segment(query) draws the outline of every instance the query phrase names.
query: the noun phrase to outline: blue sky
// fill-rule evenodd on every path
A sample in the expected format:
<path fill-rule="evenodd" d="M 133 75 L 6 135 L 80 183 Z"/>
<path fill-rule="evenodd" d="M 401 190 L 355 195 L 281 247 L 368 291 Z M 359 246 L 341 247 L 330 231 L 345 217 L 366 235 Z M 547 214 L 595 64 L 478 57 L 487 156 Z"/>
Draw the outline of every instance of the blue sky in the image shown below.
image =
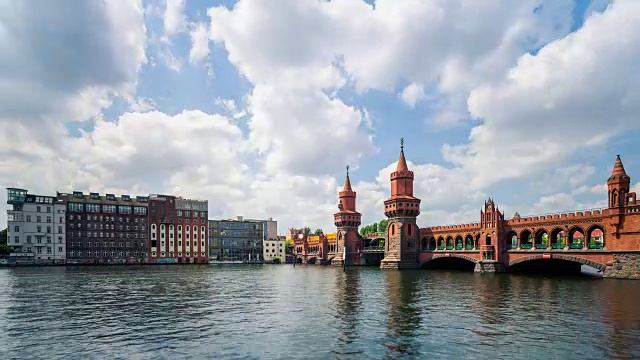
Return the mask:
<path fill-rule="evenodd" d="M 416 195 L 423 200 L 420 226 L 476 221 L 483 201 L 491 195 L 510 218 L 516 210 L 522 215 L 605 206 L 605 182 L 619 153 L 636 189 L 640 173 L 638 102 L 638 51 L 629 46 L 639 37 L 633 1 L 540 1 L 418 1 L 414 2 L 343 0 L 278 0 L 268 1 L 132 0 L 79 7 L 68 1 L 69 12 L 57 11 L 0 34 L 0 44 L 17 51 L 0 57 L 13 72 L 4 74 L 10 86 L 0 83 L 0 92 L 16 87 L 9 98 L 17 111 L 0 110 L 0 124 L 16 130 L 3 149 L 5 186 L 20 186 L 39 193 L 74 190 L 125 193 L 171 192 L 210 200 L 210 218 L 240 215 L 250 218 L 275 217 L 281 233 L 289 226 L 333 229 L 331 214 L 337 210 L 337 191 L 344 181 L 344 166 L 349 164 L 364 224 L 383 218 L 381 203 L 389 194 L 388 175 L 398 158 L 400 137 L 404 137 L 407 158 L 416 174 Z M 75 54 L 64 63 L 25 59 L 44 45 L 34 36 L 45 31 L 57 54 Z M 67 83 L 78 77 L 75 87 L 50 83 L 38 70 L 68 75 Z M 16 11 L 11 2 L 0 2 L 0 9 L 14 10 L 14 20 L 0 16 L 0 24 L 30 17 L 27 10 Z M 91 15 L 107 21 L 104 30 L 92 26 Z M 105 51 L 100 59 L 79 37 Z M 61 31 L 53 31 L 55 24 L 65 24 Z"/>

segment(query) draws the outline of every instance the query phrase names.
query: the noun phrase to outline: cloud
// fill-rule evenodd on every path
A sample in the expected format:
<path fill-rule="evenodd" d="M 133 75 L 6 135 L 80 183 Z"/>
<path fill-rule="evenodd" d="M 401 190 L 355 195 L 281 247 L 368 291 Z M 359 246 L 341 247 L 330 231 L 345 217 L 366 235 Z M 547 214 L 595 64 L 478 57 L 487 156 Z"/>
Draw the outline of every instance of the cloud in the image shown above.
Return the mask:
<path fill-rule="evenodd" d="M 208 30 L 206 24 L 197 23 L 193 27 L 190 32 L 192 46 L 190 50 L 189 56 L 189 60 L 192 64 L 196 64 L 209 56 L 209 47 Z"/>
<path fill-rule="evenodd" d="M 640 108 L 639 102 L 631 100 L 640 97 L 640 75 L 636 66 L 640 59 L 640 49 L 633 45 L 640 41 L 640 32 L 635 25 L 640 21 L 640 3 L 633 1 L 618 1 L 601 14 L 594 14 L 584 22 L 584 26 L 574 33 L 546 45 L 535 55 L 524 54 L 516 65 L 501 81 L 482 85 L 473 90 L 468 101 L 471 114 L 483 122 L 471 131 L 468 144 L 444 149 L 445 159 L 472 171 L 474 186 L 479 188 L 506 179 L 526 176 L 560 164 L 577 150 L 603 144 L 612 137 L 626 130 L 639 127 L 636 116 Z"/>
<path fill-rule="evenodd" d="M 424 91 L 423 85 L 414 83 L 412 83 L 405 88 L 400 95 L 401 99 L 408 105 L 413 108 L 419 102 L 426 98 Z"/>
<path fill-rule="evenodd" d="M 166 0 L 166 4 L 163 16 L 164 28 L 164 35 L 169 37 L 176 33 L 182 32 L 186 27 L 187 22 L 186 17 L 184 13 L 185 7 L 185 0 Z"/>

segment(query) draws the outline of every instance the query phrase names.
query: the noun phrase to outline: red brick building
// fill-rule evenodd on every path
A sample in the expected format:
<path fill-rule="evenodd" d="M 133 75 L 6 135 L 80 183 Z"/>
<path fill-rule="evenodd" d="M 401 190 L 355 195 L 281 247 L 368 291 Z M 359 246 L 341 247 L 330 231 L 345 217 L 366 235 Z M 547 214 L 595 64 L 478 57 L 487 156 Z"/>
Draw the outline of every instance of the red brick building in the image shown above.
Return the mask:
<path fill-rule="evenodd" d="M 149 210 L 150 240 L 149 244 L 150 262 L 155 263 L 208 263 L 208 202 L 167 195 L 151 195 L 149 199 Z"/>
<path fill-rule="evenodd" d="M 84 194 L 75 190 L 72 194 L 58 193 L 57 198 L 66 204 L 66 238 L 67 264 L 135 264 L 146 263 L 148 259 L 148 200 L 148 196 L 137 196 L 133 198 L 127 194 L 117 197 L 113 194 L 101 195 L 97 193 Z"/>
<path fill-rule="evenodd" d="M 347 172 L 343 189 L 339 194 L 339 211 L 334 214 L 334 223 L 337 228 L 335 257 L 332 259 L 331 264 L 340 266 L 345 265 L 356 265 L 360 263 L 360 252 L 362 247 L 362 243 L 358 228 L 361 223 L 361 215 L 356 209 L 356 192 L 352 190 L 347 166 Z"/>
<path fill-rule="evenodd" d="M 626 174 L 621 158 L 617 157 L 612 173 L 608 180 L 608 208 L 527 217 L 523 218 L 516 213 L 513 218 L 507 220 L 493 199 L 486 201 L 480 213 L 479 221 L 474 223 L 423 228 L 417 232 L 415 219 L 419 213 L 420 200 L 413 196 L 413 173 L 408 170 L 402 149 L 396 171 L 391 174 L 391 196 L 385 203 L 385 214 L 390 219 L 386 231 L 385 256 L 380 267 L 396 269 L 422 267 L 433 261 L 442 261 L 451 258 L 466 260 L 475 266 L 475 270 L 481 272 L 492 272 L 508 270 L 516 265 L 552 259 L 591 266 L 602 271 L 605 277 L 640 278 L 640 204 L 635 193 L 630 191 L 631 178 Z"/>

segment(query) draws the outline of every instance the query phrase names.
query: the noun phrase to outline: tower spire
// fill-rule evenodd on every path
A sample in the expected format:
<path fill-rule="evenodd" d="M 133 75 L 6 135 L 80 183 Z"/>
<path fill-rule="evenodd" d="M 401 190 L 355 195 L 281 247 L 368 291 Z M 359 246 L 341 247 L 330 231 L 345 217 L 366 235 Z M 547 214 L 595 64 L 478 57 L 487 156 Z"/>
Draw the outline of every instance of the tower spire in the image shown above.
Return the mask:
<path fill-rule="evenodd" d="M 352 188 L 350 183 L 349 172 L 349 165 L 347 165 L 346 168 L 346 177 L 343 189 L 344 192 L 352 192 Z"/>
<path fill-rule="evenodd" d="M 619 154 L 618 153 L 617 157 L 611 176 L 625 176 L 627 175 L 623 165 Z"/>
<path fill-rule="evenodd" d="M 401 138 L 401 151 L 399 161 L 398 160 L 396 172 L 404 171 L 408 171 L 408 167 L 406 161 L 404 153 L 404 138 Z"/>

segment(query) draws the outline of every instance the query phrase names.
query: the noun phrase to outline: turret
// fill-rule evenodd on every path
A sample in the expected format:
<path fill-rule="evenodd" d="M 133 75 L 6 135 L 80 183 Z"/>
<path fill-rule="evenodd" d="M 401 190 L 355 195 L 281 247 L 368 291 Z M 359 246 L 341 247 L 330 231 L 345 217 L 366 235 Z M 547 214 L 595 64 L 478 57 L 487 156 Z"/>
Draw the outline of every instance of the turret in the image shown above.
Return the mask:
<path fill-rule="evenodd" d="M 621 160 L 620 155 L 617 155 L 617 157 L 612 173 L 607 182 L 608 190 L 609 208 L 617 208 L 624 207 L 626 203 L 626 198 L 630 188 L 630 177 L 627 175 Z"/>
<path fill-rule="evenodd" d="M 358 228 L 361 223 L 361 215 L 356 209 L 356 192 L 352 190 L 349 175 L 349 166 L 346 166 L 347 171 L 343 190 L 339 192 L 339 197 L 338 212 L 334 214 L 334 223 L 337 228 L 337 244 L 336 255 L 331 263 L 333 265 L 356 265 L 359 261 L 358 257 L 361 247 L 361 242 L 358 232 Z"/>

